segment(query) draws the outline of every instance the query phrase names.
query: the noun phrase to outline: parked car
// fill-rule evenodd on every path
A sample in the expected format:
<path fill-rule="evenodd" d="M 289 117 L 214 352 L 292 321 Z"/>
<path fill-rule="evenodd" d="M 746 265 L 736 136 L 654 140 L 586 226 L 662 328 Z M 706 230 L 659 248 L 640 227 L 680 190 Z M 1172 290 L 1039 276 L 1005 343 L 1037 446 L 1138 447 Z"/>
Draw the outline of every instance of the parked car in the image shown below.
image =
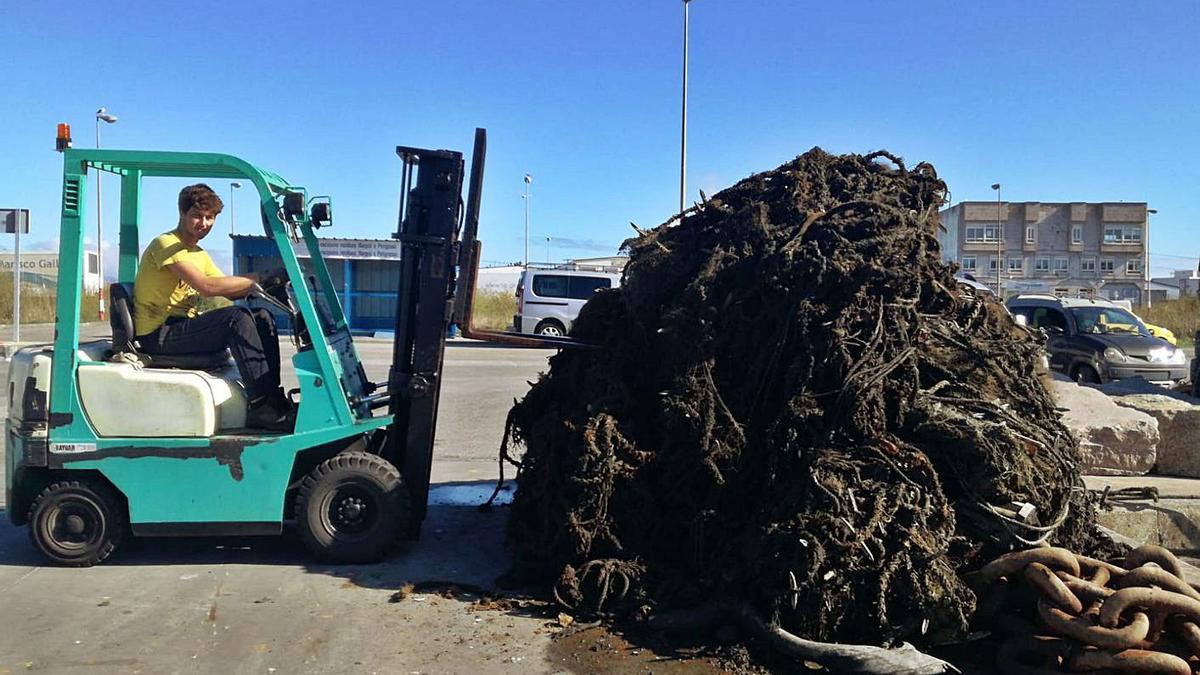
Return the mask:
<path fill-rule="evenodd" d="M 978 281 L 974 276 L 966 273 L 960 273 L 954 278 L 961 288 L 969 289 L 976 294 L 985 297 L 995 297 L 994 291 L 987 285 Z"/>
<path fill-rule="evenodd" d="M 514 331 L 520 333 L 531 333 L 549 337 L 566 336 L 580 310 L 588 299 L 598 291 L 619 286 L 620 274 L 613 272 L 588 271 L 564 269 L 528 269 L 522 272 L 516 291 L 518 306 L 513 322 Z"/>
<path fill-rule="evenodd" d="M 1151 335 L 1141 320 L 1127 310 L 1109 301 L 1096 299 L 1059 298 L 1051 295 L 1025 294 L 1012 297 L 1005 303 L 1014 315 L 1023 317 L 1029 327 L 1043 329 L 1047 332 L 1050 367 L 1067 375 L 1078 382 L 1101 383 L 1111 380 L 1139 376 L 1154 382 L 1175 383 L 1188 377 L 1188 354 L 1164 340 Z"/>
<path fill-rule="evenodd" d="M 1177 344 L 1177 338 L 1172 331 L 1164 327 L 1156 325 L 1143 321 L 1143 324 L 1153 336 L 1166 341 L 1173 346 Z"/>

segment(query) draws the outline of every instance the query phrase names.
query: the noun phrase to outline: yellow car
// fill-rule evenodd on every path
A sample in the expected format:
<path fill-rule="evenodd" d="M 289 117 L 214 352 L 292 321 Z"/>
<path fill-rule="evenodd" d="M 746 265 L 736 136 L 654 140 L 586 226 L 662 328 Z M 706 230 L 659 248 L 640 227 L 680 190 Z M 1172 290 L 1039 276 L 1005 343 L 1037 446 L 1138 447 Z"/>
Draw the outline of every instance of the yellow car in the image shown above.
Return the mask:
<path fill-rule="evenodd" d="M 1155 337 L 1161 338 L 1173 345 L 1177 345 L 1177 339 L 1173 332 L 1166 328 L 1148 323 L 1143 320 L 1143 323 L 1149 332 Z"/>
<path fill-rule="evenodd" d="M 1151 336 L 1163 339 L 1170 343 L 1173 346 L 1177 345 L 1177 339 L 1173 332 L 1166 328 L 1149 323 L 1143 320 L 1142 324 Z M 1128 324 L 1108 323 L 1101 315 L 1099 323 L 1104 326 L 1106 330 L 1121 330 L 1131 332 L 1138 332 L 1136 327 Z"/>

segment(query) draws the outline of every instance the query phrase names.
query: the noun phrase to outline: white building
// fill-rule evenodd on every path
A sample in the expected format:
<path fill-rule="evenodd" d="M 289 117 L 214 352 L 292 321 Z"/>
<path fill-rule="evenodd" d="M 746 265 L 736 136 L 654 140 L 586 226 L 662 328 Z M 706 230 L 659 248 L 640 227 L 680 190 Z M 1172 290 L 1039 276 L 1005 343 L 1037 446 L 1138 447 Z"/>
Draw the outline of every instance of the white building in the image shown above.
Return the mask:
<path fill-rule="evenodd" d="M 57 252 L 35 251 L 22 251 L 20 257 L 21 280 L 25 285 L 52 289 L 56 288 L 59 275 L 60 258 Z M 94 293 L 99 289 L 97 255 L 96 251 L 85 251 L 85 269 L 83 284 L 86 291 Z M 0 273 L 11 278 L 14 271 L 14 251 L 0 251 Z"/>

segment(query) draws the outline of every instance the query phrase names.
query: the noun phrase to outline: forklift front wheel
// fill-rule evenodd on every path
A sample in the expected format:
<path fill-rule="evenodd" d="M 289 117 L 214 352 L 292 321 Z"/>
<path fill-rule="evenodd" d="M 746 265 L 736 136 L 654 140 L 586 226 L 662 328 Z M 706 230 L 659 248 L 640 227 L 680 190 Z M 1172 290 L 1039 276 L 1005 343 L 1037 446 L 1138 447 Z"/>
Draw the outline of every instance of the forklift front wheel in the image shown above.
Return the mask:
<path fill-rule="evenodd" d="M 301 484 L 296 502 L 296 521 L 302 540 L 319 559 L 336 563 L 359 563 L 376 561 L 388 553 L 397 542 L 410 517 L 410 508 L 407 490 L 399 473 L 393 465 L 379 456 L 364 452 L 353 451 L 340 453 L 322 463 L 310 472 Z"/>
<path fill-rule="evenodd" d="M 85 479 L 56 482 L 45 488 L 34 501 L 29 512 L 30 534 L 33 544 L 48 558 L 57 564 L 75 567 L 88 567 L 103 561 L 113 552 L 123 537 L 126 527 L 123 508 L 111 489 L 100 482 Z"/>

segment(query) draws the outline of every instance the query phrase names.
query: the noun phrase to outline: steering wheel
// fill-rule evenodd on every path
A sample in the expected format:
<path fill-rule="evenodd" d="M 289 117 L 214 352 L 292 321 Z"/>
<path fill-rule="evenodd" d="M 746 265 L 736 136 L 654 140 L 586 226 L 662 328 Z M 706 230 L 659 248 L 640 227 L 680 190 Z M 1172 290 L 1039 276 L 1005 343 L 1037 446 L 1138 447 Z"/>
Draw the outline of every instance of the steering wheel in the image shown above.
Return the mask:
<path fill-rule="evenodd" d="M 269 290 L 256 282 L 248 296 L 262 300 L 289 316 L 293 327 L 292 339 L 298 349 L 303 348 L 312 342 L 305 322 L 298 308 L 292 300 L 291 281 L 285 279 L 280 283 L 273 284 Z"/>

